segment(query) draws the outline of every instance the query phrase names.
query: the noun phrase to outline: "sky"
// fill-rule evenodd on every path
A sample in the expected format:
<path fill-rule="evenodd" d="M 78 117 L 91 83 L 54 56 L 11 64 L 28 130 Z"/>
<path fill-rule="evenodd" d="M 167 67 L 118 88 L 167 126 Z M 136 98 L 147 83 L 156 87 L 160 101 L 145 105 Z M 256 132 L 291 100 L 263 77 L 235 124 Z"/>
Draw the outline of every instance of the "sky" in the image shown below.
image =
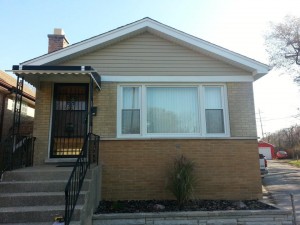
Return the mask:
<path fill-rule="evenodd" d="M 146 17 L 149 17 L 167 25 L 205 40 L 264 63 L 269 64 L 264 42 L 264 36 L 269 28 L 271 22 L 280 22 L 287 14 L 299 16 L 300 0 L 171 0 L 58 0 L 0 0 L 0 70 L 9 70 L 12 66 L 41 55 L 47 53 L 48 40 L 47 35 L 53 33 L 53 28 L 63 28 L 70 44 L 75 43 Z M 300 123 L 300 118 L 294 118 L 299 113 L 300 103 L 300 88 L 292 80 L 291 76 L 283 72 L 271 70 L 267 75 L 254 82 L 254 91 L 258 136 L 276 131 Z"/>

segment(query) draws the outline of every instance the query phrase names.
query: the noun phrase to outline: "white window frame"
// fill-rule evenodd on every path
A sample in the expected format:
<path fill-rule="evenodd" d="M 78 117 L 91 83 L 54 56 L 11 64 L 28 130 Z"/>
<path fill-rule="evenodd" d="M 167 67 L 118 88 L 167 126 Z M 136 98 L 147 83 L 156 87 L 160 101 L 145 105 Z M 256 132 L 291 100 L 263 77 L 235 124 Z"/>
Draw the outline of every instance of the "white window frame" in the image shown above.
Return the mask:
<path fill-rule="evenodd" d="M 139 91 L 139 97 L 140 115 L 140 132 L 142 129 L 142 95 L 143 97 L 142 90 L 142 85 L 129 84 L 125 85 L 120 85 L 118 86 L 118 90 L 117 109 L 117 136 L 120 137 L 141 137 L 141 131 L 140 134 L 122 134 L 122 118 L 123 100 L 123 87 L 137 87 Z"/>
<path fill-rule="evenodd" d="M 228 110 L 227 89 L 226 84 L 222 83 L 200 83 L 172 84 L 142 83 L 126 83 L 122 84 L 119 84 L 117 88 L 117 138 L 157 138 L 189 138 L 220 137 L 230 137 L 229 116 Z M 199 106 L 198 114 L 199 124 L 199 133 L 179 133 L 177 134 L 147 133 L 147 97 L 146 93 L 147 87 L 197 87 L 198 93 L 198 108 Z M 140 134 L 122 134 L 122 115 L 123 93 L 123 87 L 139 87 L 139 92 L 140 100 L 139 98 L 140 108 Z M 205 86 L 213 87 L 221 87 L 222 102 L 224 121 L 224 133 L 206 133 L 205 108 Z"/>
<path fill-rule="evenodd" d="M 201 91 L 202 100 L 201 101 L 202 104 L 200 109 L 202 118 L 201 117 L 201 121 L 203 121 L 202 126 L 202 131 L 204 131 L 204 135 L 208 137 L 218 137 L 229 136 L 229 120 L 228 107 L 227 94 L 227 90 L 226 85 L 222 84 L 203 84 L 200 89 Z M 205 87 L 220 87 L 221 89 L 221 102 L 223 111 L 224 125 L 224 133 L 207 133 L 206 126 L 206 116 L 205 109 L 206 111 L 205 104 Z"/>

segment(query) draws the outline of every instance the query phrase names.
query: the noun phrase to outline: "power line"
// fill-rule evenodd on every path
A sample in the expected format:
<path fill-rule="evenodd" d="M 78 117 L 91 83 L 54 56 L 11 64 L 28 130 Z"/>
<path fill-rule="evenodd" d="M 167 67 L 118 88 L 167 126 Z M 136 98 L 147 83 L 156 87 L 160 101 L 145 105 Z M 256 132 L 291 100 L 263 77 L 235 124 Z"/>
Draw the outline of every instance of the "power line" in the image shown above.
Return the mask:
<path fill-rule="evenodd" d="M 286 117 L 276 118 L 266 119 L 262 119 L 262 121 L 266 122 L 269 121 L 279 120 L 286 119 L 295 119 L 295 117 L 293 116 L 290 116 Z M 257 118 L 257 120 L 261 120 L 261 118 L 259 118 L 261 117 Z"/>
<path fill-rule="evenodd" d="M 284 117 L 270 118 L 263 118 L 259 115 L 258 119 L 257 117 L 256 120 L 261 120 L 265 122 L 268 121 L 278 120 L 285 119 L 296 119 L 300 117 L 300 114 L 295 114 L 297 115 L 293 115 Z"/>

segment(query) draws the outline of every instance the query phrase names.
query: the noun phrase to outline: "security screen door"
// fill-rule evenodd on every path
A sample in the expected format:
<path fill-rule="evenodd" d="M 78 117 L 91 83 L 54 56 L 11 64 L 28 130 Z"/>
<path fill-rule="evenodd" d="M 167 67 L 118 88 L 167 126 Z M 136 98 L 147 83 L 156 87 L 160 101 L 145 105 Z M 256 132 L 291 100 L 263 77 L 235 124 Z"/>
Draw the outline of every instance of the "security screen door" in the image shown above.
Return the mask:
<path fill-rule="evenodd" d="M 50 158 L 69 158 L 76 157 L 79 153 L 83 145 L 85 135 L 87 134 L 88 110 L 88 84 L 55 84 L 54 89 L 53 109 L 52 114 L 52 126 L 51 145 Z"/>

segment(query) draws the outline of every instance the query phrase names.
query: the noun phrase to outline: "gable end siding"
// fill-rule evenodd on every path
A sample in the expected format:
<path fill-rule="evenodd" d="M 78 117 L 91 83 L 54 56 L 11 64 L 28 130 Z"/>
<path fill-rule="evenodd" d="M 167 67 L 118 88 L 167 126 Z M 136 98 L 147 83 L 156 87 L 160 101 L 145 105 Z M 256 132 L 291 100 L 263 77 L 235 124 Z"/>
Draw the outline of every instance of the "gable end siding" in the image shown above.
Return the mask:
<path fill-rule="evenodd" d="M 160 76 L 166 76 L 171 75 L 180 76 L 184 75 L 191 76 L 218 76 L 247 75 L 251 75 L 250 73 L 225 63 L 176 44 L 146 32 L 108 47 L 90 53 L 64 63 L 62 65 L 90 65 L 102 75 L 119 75 Z"/>

